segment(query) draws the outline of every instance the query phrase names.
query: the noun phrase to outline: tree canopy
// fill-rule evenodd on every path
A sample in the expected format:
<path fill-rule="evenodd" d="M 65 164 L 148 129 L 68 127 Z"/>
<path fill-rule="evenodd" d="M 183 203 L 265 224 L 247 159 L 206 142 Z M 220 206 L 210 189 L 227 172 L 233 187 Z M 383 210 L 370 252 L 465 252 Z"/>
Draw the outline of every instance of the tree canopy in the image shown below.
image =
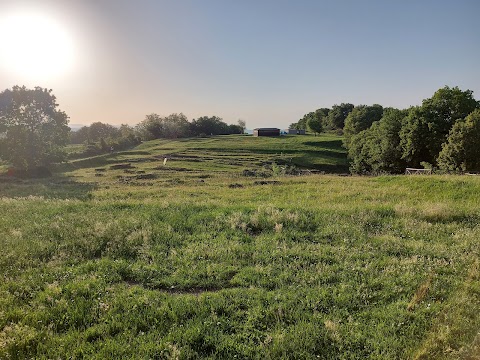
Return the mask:
<path fill-rule="evenodd" d="M 7 89 L 0 93 L 0 131 L 3 135 L 1 141 L 1 151 L 0 156 L 16 167 L 27 170 L 42 165 L 47 165 L 52 162 L 62 160 L 65 156 L 63 149 L 67 143 L 69 134 L 68 117 L 65 112 L 59 110 L 56 98 L 50 90 L 39 87 L 28 89 L 24 86 L 15 86 L 11 89 Z"/>
<path fill-rule="evenodd" d="M 448 171 L 471 171 L 480 172 L 480 109 L 476 109 L 464 120 L 457 121 L 453 126 L 449 134 L 446 142 L 444 143 L 438 159 L 438 164 L 441 169 Z"/>
<path fill-rule="evenodd" d="M 383 172 L 398 173 L 403 171 L 406 166 L 413 167 L 420 167 L 424 162 L 448 171 L 477 171 L 480 157 L 478 150 L 480 146 L 480 135 L 478 131 L 479 103 L 474 98 L 471 90 L 462 91 L 457 87 L 451 88 L 446 86 L 436 92 L 432 97 L 424 100 L 421 106 L 412 107 L 407 110 L 384 109 L 382 118 L 368 125 L 370 121 L 364 121 L 364 108 L 357 107 L 350 113 L 345 122 L 345 142 L 351 162 L 351 171 L 357 173 L 374 173 Z"/>
<path fill-rule="evenodd" d="M 462 90 L 445 86 L 423 101 L 421 106 L 415 106 L 405 110 L 386 108 L 376 104 L 370 106 L 345 103 L 328 108 L 320 108 L 306 114 L 296 123 L 289 126 L 298 129 L 308 129 L 316 134 L 326 130 L 343 129 L 344 143 L 351 161 L 351 171 L 357 173 L 401 173 L 406 166 L 417 167 L 427 163 L 446 171 L 480 171 L 480 102 L 474 99 L 472 90 Z M 244 133 L 245 121 L 239 119 L 238 124 L 227 124 L 219 116 L 202 116 L 191 121 L 182 113 L 163 116 L 154 113 L 147 115 L 143 121 L 134 128 L 127 125 L 119 127 L 97 122 L 69 134 L 68 116 L 59 109 L 52 91 L 39 87 L 28 89 L 24 86 L 15 86 L 0 93 L 0 158 L 21 169 L 28 169 L 65 159 L 63 149 L 69 138 L 72 143 L 88 143 L 88 149 L 92 154 L 117 149 L 123 149 L 138 144 L 142 139 L 173 138 Z"/>
<path fill-rule="evenodd" d="M 163 118 L 157 114 L 151 114 L 147 115 L 144 121 L 137 125 L 136 129 L 144 139 L 169 138 L 180 138 L 192 136 L 222 135 L 229 134 L 243 134 L 246 125 L 245 121 L 239 119 L 238 124 L 228 124 L 224 122 L 222 118 L 215 116 L 204 116 L 194 119 L 190 123 L 184 114 L 172 114 Z"/>
<path fill-rule="evenodd" d="M 140 123 L 137 128 L 144 136 L 146 139 L 167 138 L 180 138 L 189 136 L 190 132 L 190 125 L 187 118 L 183 113 L 177 114 L 175 113 L 162 118 L 160 115 L 153 113 L 146 116 L 145 120 Z"/>
<path fill-rule="evenodd" d="M 309 117 L 307 121 L 307 126 L 309 130 L 315 133 L 315 134 L 320 133 L 323 131 L 323 121 L 324 117 L 325 116 L 320 113 L 315 113 L 314 115 Z"/>
<path fill-rule="evenodd" d="M 327 120 L 329 128 L 336 129 L 343 129 L 344 127 L 345 120 L 349 114 L 354 108 L 354 105 L 349 103 L 342 103 L 339 105 L 337 104 L 333 105 L 331 110 L 329 111 Z"/>
<path fill-rule="evenodd" d="M 190 125 L 190 129 L 193 134 L 200 135 L 211 135 L 228 134 L 228 125 L 220 118 L 216 116 L 207 117 L 209 116 L 203 116 L 193 120 Z"/>
<path fill-rule="evenodd" d="M 463 119 L 475 109 L 479 107 L 479 103 L 473 98 L 473 92 L 470 90 L 462 91 L 457 87 L 451 88 L 446 86 L 436 91 L 431 98 L 425 99 L 420 107 L 412 108 L 406 119 L 405 123 L 401 131 L 401 139 L 403 150 L 403 157 L 407 162 L 413 166 L 419 166 L 420 162 L 424 161 L 434 164 L 443 144 L 446 140 L 450 130 L 457 120 Z"/>
<path fill-rule="evenodd" d="M 79 144 L 84 142 L 91 143 L 96 142 L 101 140 L 99 139 L 117 138 L 121 136 L 121 132 L 120 129 L 112 125 L 100 122 L 96 122 L 88 126 L 84 126 L 71 134 L 71 142 Z"/>
<path fill-rule="evenodd" d="M 383 106 L 375 104 L 371 106 L 362 105 L 355 107 L 348 115 L 345 120 L 345 125 L 343 129 L 345 137 L 344 142 L 347 148 L 352 136 L 362 131 L 367 129 L 376 121 L 380 120 L 383 114 Z"/>
<path fill-rule="evenodd" d="M 380 173 L 384 172 L 393 173 L 399 173 L 404 171 L 406 163 L 401 157 L 402 153 L 399 134 L 403 120 L 407 112 L 406 110 L 401 110 L 390 108 L 384 110 L 383 117 L 378 121 L 373 123 L 370 128 L 362 131 L 352 137 L 349 148 L 349 156 L 352 160 L 351 165 L 352 172 L 357 173 Z"/>
<path fill-rule="evenodd" d="M 324 127 L 327 123 L 327 117 L 330 109 L 326 108 L 321 108 L 311 112 L 305 114 L 298 122 L 290 124 L 289 128 L 291 129 L 304 130 L 308 129 L 316 133 L 322 132 Z M 313 127 L 309 126 L 309 121 L 313 126 Z"/>
<path fill-rule="evenodd" d="M 139 144 L 141 141 L 139 134 L 130 126 L 126 124 L 123 124 L 118 127 L 112 125 L 99 122 L 95 122 L 88 126 L 84 126 L 78 130 L 70 133 L 70 142 L 73 144 L 86 144 L 86 149 L 82 152 L 71 154 L 69 156 L 91 156 L 115 150 L 119 150 L 126 149 Z"/>

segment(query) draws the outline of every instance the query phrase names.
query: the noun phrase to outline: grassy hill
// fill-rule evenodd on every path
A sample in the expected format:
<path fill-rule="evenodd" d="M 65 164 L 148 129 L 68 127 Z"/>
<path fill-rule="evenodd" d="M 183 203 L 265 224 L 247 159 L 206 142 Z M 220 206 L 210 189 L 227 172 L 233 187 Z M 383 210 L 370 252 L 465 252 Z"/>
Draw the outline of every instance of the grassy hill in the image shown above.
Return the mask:
<path fill-rule="evenodd" d="M 281 172 L 290 167 L 343 173 L 348 166 L 338 137 L 289 137 L 274 139 L 236 136 L 189 140 L 146 142 L 134 150 L 73 161 L 54 179 L 0 183 L 0 274 L 0 358 L 13 359 L 38 358 L 149 358 L 194 359 L 199 358 L 242 359 L 365 359 L 474 359 L 479 352 L 480 294 L 480 209 L 480 181 L 479 177 L 433 176 L 342 177 L 333 175 L 284 176 Z"/>
<path fill-rule="evenodd" d="M 245 169 L 255 170 L 261 172 L 267 167 L 271 168 L 272 163 L 284 167 L 322 171 L 329 173 L 348 173 L 348 162 L 346 158 L 346 151 L 342 146 L 341 137 L 333 135 L 313 136 L 285 136 L 274 138 L 239 135 L 230 135 L 204 138 L 147 141 L 131 151 L 124 151 L 72 161 L 69 169 L 98 167 L 126 162 L 134 163 L 135 168 L 141 171 L 166 172 L 170 175 L 183 172 L 194 172 L 215 174 L 238 173 Z M 168 157 L 167 166 L 163 166 L 164 157 Z"/>

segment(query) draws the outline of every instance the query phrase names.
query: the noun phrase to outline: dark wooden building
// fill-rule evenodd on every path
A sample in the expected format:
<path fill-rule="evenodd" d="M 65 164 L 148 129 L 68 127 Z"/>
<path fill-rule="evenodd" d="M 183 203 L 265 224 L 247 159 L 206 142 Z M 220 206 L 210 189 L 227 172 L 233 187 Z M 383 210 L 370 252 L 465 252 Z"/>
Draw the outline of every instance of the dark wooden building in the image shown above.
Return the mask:
<path fill-rule="evenodd" d="M 253 132 L 253 136 L 280 136 L 280 129 L 276 128 L 255 128 Z"/>

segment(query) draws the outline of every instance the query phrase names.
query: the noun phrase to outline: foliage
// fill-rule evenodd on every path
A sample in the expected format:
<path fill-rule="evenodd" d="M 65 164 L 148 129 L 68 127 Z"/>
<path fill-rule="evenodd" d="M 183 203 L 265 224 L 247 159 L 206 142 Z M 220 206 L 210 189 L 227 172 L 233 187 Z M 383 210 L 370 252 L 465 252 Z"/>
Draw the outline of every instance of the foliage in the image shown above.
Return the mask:
<path fill-rule="evenodd" d="M 193 120 L 190 125 L 190 129 L 191 133 L 205 136 L 206 135 L 216 135 L 223 134 L 227 133 L 227 129 L 228 125 L 222 121 L 222 119 L 216 116 L 209 117 L 207 116 L 203 116 Z"/>
<path fill-rule="evenodd" d="M 83 143 L 84 145 L 83 149 L 69 154 L 69 159 L 78 158 L 84 156 L 90 156 L 97 155 L 108 152 L 123 150 L 133 147 L 141 143 L 141 139 L 138 133 L 130 126 L 126 124 L 123 124 L 118 128 L 114 126 L 97 122 L 89 126 L 85 126 L 78 130 L 70 134 L 72 144 Z"/>
<path fill-rule="evenodd" d="M 437 91 L 431 98 L 423 100 L 422 106 L 411 107 L 408 111 L 385 109 L 382 119 L 369 128 L 372 117 L 367 115 L 368 107 L 356 107 L 347 118 L 344 129 L 345 137 L 344 143 L 349 151 L 349 156 L 352 161 L 350 170 L 355 173 L 399 173 L 407 166 L 416 168 L 428 163 L 430 167 L 436 167 L 438 158 L 442 168 L 449 171 L 459 171 L 463 168 L 472 170 L 477 167 L 476 159 L 479 142 L 474 123 L 476 115 L 469 120 L 469 126 L 463 121 L 464 117 L 474 110 L 479 106 L 470 90 L 462 91 L 456 87 L 451 89 L 447 86 Z M 380 113 L 381 106 L 377 105 L 377 113 Z M 443 150 L 440 159 L 439 155 L 443 143 Z M 455 130 L 450 131 L 454 126 Z"/>
<path fill-rule="evenodd" d="M 99 122 L 95 122 L 88 126 L 84 126 L 76 131 L 71 132 L 71 144 L 92 143 L 101 141 L 101 139 L 106 139 L 110 138 L 113 139 L 118 138 L 122 136 L 121 130 L 116 127 L 112 125 Z"/>
<path fill-rule="evenodd" d="M 241 130 L 241 134 L 245 133 L 246 127 L 246 121 L 242 119 L 240 119 L 237 121 L 237 125 Z"/>
<path fill-rule="evenodd" d="M 24 86 L 14 86 L 11 90 L 7 89 L 0 93 L 0 133 L 4 133 L 1 139 L 1 157 L 20 169 L 31 169 L 37 166 L 43 166 L 55 162 L 61 161 L 65 155 L 63 149 L 68 139 L 68 115 L 58 109 L 58 105 L 52 91 L 38 87 L 29 90 Z"/>
<path fill-rule="evenodd" d="M 335 130 L 341 130 L 344 128 L 345 120 L 350 113 L 351 113 L 355 106 L 349 103 L 334 104 L 331 109 L 329 108 L 320 108 L 303 116 L 298 122 L 290 124 L 289 128 L 294 129 L 307 129 L 308 125 L 307 123 L 310 118 L 316 117 L 321 120 L 322 125 L 322 129 Z"/>
<path fill-rule="evenodd" d="M 318 116 L 318 114 L 315 115 L 317 116 L 312 116 L 308 118 L 307 123 L 307 125 L 308 129 L 316 134 L 321 133 L 323 130 L 323 121 L 324 117 Z"/>
<path fill-rule="evenodd" d="M 420 163 L 421 167 L 424 169 L 434 170 L 433 169 L 433 165 L 430 163 L 423 161 L 421 162 Z"/>
<path fill-rule="evenodd" d="M 242 134 L 244 134 L 245 129 L 241 126 L 243 125 L 233 124 L 229 124 L 227 128 L 227 133 L 224 135 Z"/>
<path fill-rule="evenodd" d="M 476 109 L 468 116 L 463 120 L 459 120 L 454 124 L 442 149 L 439 155 L 438 162 L 439 167 L 444 170 L 457 172 L 462 171 L 473 171 L 480 172 L 480 109 Z"/>
<path fill-rule="evenodd" d="M 162 127 L 162 118 L 158 114 L 152 113 L 153 114 L 146 115 L 145 119 L 141 122 L 135 126 L 135 129 L 140 136 L 144 140 L 150 140 L 162 137 L 163 128 Z"/>
<path fill-rule="evenodd" d="M 319 133 L 323 130 L 323 128 L 326 124 L 326 120 L 330 109 L 326 108 L 321 108 L 314 111 L 304 115 L 297 123 L 293 123 L 289 125 L 289 129 L 306 130 L 309 128 L 308 123 L 310 119 L 313 124 L 317 124 L 319 126 L 313 125 L 318 129 L 322 128 L 322 130 L 318 131 L 311 129 L 313 132 Z"/>
<path fill-rule="evenodd" d="M 126 124 L 122 124 L 119 129 L 120 136 L 116 138 L 110 138 L 108 145 L 111 149 L 113 147 L 114 150 L 123 150 L 128 149 L 137 145 L 141 143 L 141 138 L 133 128 Z"/>
<path fill-rule="evenodd" d="M 321 119 L 322 130 L 323 132 L 323 129 L 329 126 L 328 117 L 330 110 L 329 108 L 321 108 L 319 109 L 318 109 L 314 112 L 317 114 L 317 118 Z"/>
<path fill-rule="evenodd" d="M 353 135 L 357 134 L 364 130 L 368 129 L 374 122 L 380 120 L 383 114 L 383 106 L 375 104 L 371 106 L 362 105 L 355 107 L 348 115 L 345 120 L 344 133 L 345 136 L 344 143 L 347 148 L 349 147 L 349 144 Z"/>
<path fill-rule="evenodd" d="M 349 103 L 342 103 L 339 105 L 337 104 L 333 105 L 331 110 L 329 111 L 327 121 L 329 128 L 334 129 L 344 129 L 345 120 L 349 114 L 354 108 L 354 105 Z"/>
<path fill-rule="evenodd" d="M 404 171 L 405 165 L 405 161 L 401 159 L 402 151 L 400 145 L 400 138 L 399 134 L 406 112 L 401 110 L 390 108 L 384 110 L 383 116 L 378 122 L 374 122 L 370 128 L 362 131 L 352 137 L 348 153 L 351 160 L 352 158 L 351 171 L 358 174 L 373 173 L 400 173 Z"/>
<path fill-rule="evenodd" d="M 136 130 L 144 140 L 148 140 L 162 138 L 168 138 L 172 139 L 179 138 L 183 138 L 191 136 L 201 136 L 227 134 L 243 134 L 246 124 L 244 120 L 239 120 L 237 125 L 233 124 L 230 125 L 224 122 L 220 117 L 214 116 L 203 116 L 189 122 L 185 115 L 181 113 L 179 114 L 172 114 L 166 117 L 162 117 L 157 114 L 151 114 L 146 116 L 145 120 L 136 126 Z"/>
<path fill-rule="evenodd" d="M 139 124 L 139 128 L 144 130 L 146 137 L 151 139 L 160 138 L 175 138 L 186 137 L 190 135 L 190 125 L 187 118 L 183 113 L 177 114 L 173 114 L 163 117 L 153 113 L 146 116 L 145 120 Z"/>
<path fill-rule="evenodd" d="M 431 98 L 426 99 L 422 102 L 422 106 L 412 108 L 401 131 L 401 142 L 403 150 L 403 157 L 411 166 L 418 167 L 421 161 L 425 161 L 434 164 L 450 131 L 456 121 L 463 119 L 474 110 L 479 107 L 479 103 L 473 98 L 473 92 L 470 90 L 462 91 L 457 87 L 451 88 L 446 86 L 436 91 Z"/>

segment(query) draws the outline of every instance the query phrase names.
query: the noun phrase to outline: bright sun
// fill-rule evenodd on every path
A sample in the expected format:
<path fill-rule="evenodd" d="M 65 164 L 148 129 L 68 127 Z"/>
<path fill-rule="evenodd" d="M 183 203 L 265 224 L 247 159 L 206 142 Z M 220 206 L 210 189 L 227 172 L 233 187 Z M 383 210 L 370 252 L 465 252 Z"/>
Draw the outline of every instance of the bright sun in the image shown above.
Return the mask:
<path fill-rule="evenodd" d="M 32 79 L 46 79 L 62 75 L 72 67 L 74 59 L 74 51 L 73 42 L 67 31 L 58 23 L 46 16 L 41 14 L 18 13 L 0 17 L 0 65 L 14 75 Z"/>

